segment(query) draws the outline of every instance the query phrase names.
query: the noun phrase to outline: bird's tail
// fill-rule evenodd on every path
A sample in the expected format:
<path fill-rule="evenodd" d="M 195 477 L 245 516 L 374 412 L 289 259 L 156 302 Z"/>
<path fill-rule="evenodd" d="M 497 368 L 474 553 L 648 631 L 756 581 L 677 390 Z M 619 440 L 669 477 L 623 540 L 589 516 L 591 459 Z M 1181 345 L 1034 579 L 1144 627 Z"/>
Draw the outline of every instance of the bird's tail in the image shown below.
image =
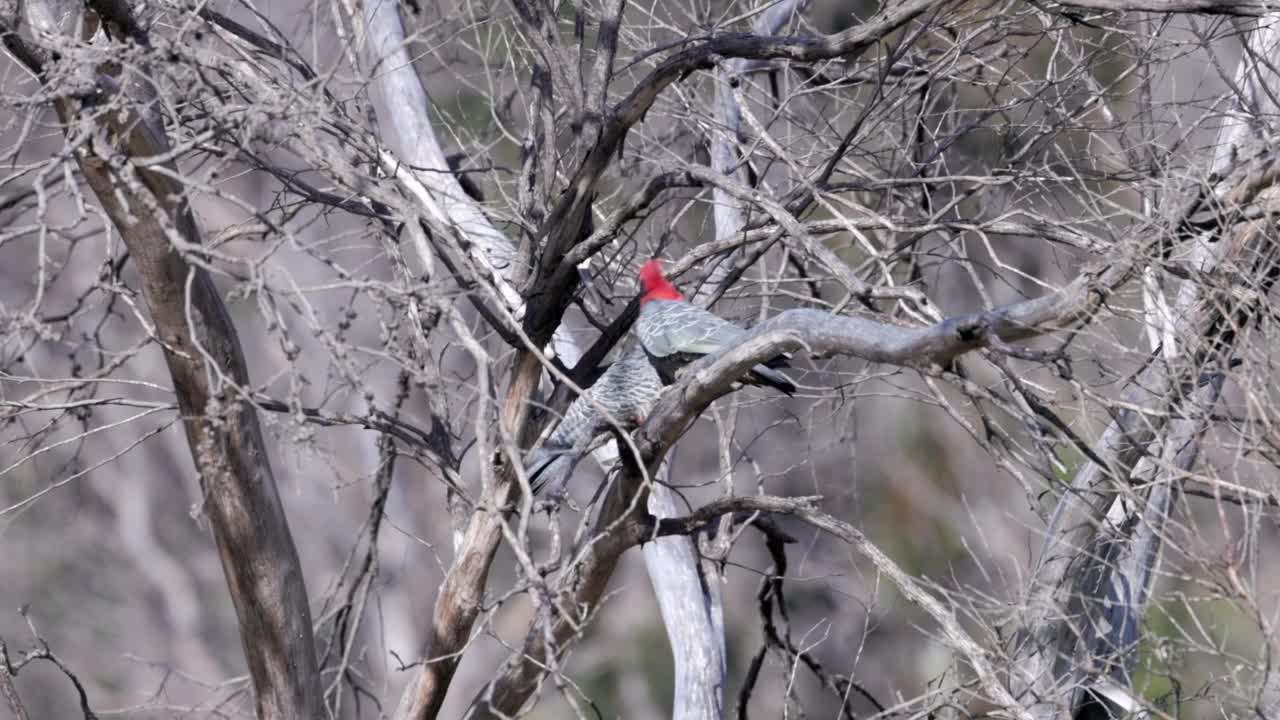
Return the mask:
<path fill-rule="evenodd" d="M 580 455 L 571 447 L 544 446 L 531 455 L 526 465 L 526 471 L 532 492 L 536 495 L 546 489 L 549 496 L 557 496 L 562 492 Z"/>
<path fill-rule="evenodd" d="M 783 374 L 765 365 L 755 365 L 749 375 L 751 384 L 768 386 L 778 390 L 789 396 L 793 396 L 798 388 Z M 785 357 L 783 361 L 785 367 Z"/>

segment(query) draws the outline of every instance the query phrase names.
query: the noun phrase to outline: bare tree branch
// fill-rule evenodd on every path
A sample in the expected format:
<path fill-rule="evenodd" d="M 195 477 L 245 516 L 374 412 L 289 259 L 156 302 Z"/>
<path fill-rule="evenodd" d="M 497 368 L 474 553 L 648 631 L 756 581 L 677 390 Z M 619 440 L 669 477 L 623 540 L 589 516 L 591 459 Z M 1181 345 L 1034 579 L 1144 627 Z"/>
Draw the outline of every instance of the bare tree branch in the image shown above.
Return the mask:
<path fill-rule="evenodd" d="M 599 180 L 611 163 L 629 131 L 641 120 L 664 90 L 679 79 L 699 70 L 714 68 L 717 62 L 731 58 L 809 61 L 858 55 L 887 35 L 925 13 L 945 6 L 949 0 L 909 0 L 883 7 L 874 17 L 842 33 L 823 38 L 761 36 L 747 33 L 721 35 L 672 54 L 639 83 L 606 117 L 599 139 L 584 158 L 547 221 L 542 234 L 547 240 L 545 256 L 548 260 L 538 281 L 548 298 L 558 297 L 565 293 L 572 279 L 573 268 L 556 265 L 578 240 Z"/>
<path fill-rule="evenodd" d="M 29 716 L 13 682 L 14 676 L 9 657 L 7 647 L 2 639 L 0 639 L 0 694 L 3 694 L 8 705 L 16 720 L 29 720 Z"/>
<path fill-rule="evenodd" d="M 402 718 L 432 718 L 442 703 L 477 614 L 489 566 L 501 538 L 501 513 L 480 511 L 472 515 L 464 534 L 456 543 L 458 555 L 438 596 L 423 671 L 407 687 L 396 716 Z M 367 50 L 378 68 L 377 83 L 384 96 L 388 126 L 383 130 L 400 144 L 415 167 L 444 169 L 444 157 L 429 120 L 429 102 L 404 49 L 404 34 L 394 3 L 364 2 L 363 16 L 370 39 Z M 427 193 L 419 197 L 428 202 L 439 193 L 445 200 L 439 203 L 443 217 L 436 219 L 454 226 L 461 236 L 487 253 L 497 279 L 510 289 L 524 277 L 509 241 L 496 230 L 473 201 L 463 196 L 448 172 L 416 173 Z M 508 392 L 505 427 L 516 428 L 523 426 L 523 406 L 536 388 L 538 357 L 525 350 L 521 368 Z M 497 688 L 495 702 L 518 708 L 532 692 L 529 671 L 538 672 L 529 655 L 516 659 L 515 689 Z M 593 566 L 584 593 L 601 592 L 617 558 L 612 556 Z M 495 508 L 503 505 L 511 476 L 504 474 L 481 502 Z M 571 362 L 581 354 L 563 328 L 554 335 L 557 353 Z M 518 314 L 523 308 L 523 300 L 504 289 L 504 296 Z M 604 86 L 608 78 L 599 71 L 595 82 Z M 420 254 L 429 255 L 430 248 L 419 247 Z M 555 632 L 563 641 L 566 628 Z"/>
<path fill-rule="evenodd" d="M 100 93 L 94 98 L 64 98 L 55 104 L 68 137 L 92 137 L 69 148 L 98 200 L 118 230 L 139 273 L 150 314 L 162 342 L 194 464 L 199 471 L 208 514 L 240 626 L 241 638 L 254 689 L 259 719 L 320 718 L 324 714 L 308 599 L 302 571 L 278 492 L 255 409 L 243 392 L 250 382 L 237 333 L 207 270 L 187 263 L 185 256 L 204 245 L 171 161 L 139 167 L 134 158 L 163 158 L 169 151 L 164 130 L 139 112 L 152 98 L 126 95 L 112 78 L 99 77 Z M 38 31 L 69 40 L 67 48 L 74 58 L 74 39 L 63 35 L 79 17 L 71 6 L 50 1 L 27 3 L 28 19 Z M 147 83 L 130 83 L 129 93 L 146 93 Z"/>
<path fill-rule="evenodd" d="M 907 1 L 796 12 L 804 0 L 600 2 L 379 0 L 210 8 L 100 0 L 0 1 L 1 99 L 0 242 L 0 533 L 23 541 L 0 559 L 0 605 L 31 603 L 80 674 L 72 690 L 35 649 L 0 666 L 0 694 L 14 715 L 93 715 L 89 702 L 153 716 L 426 717 L 718 717 L 742 667 L 737 717 L 1071 717 L 1273 714 L 1280 705 L 1279 634 L 1266 604 L 1280 580 L 1269 564 L 1280 474 L 1274 306 L 1279 166 L 1271 145 L 1279 108 L 1270 14 L 1254 0 Z M 647 357 L 625 338 L 637 314 L 633 267 L 659 256 L 693 302 L 748 330 L 734 348 L 686 366 L 664 391 Z M 558 478 L 588 451 L 606 471 L 594 498 L 548 502 L 526 466 L 563 452 Z M 809 532 L 789 566 L 779 535 L 752 536 L 772 512 L 858 528 L 858 549 Z M 796 396 L 730 392 L 742 368 L 789 349 Z M 307 598 L 291 541 L 325 584 Z M 284 528 L 275 481 L 309 522 Z M 193 455 L 202 487 L 167 487 Z M 198 601 L 229 583 L 236 608 Z M 639 544 L 651 584 L 624 554 Z"/>
<path fill-rule="evenodd" d="M 695 543 L 687 538 L 660 538 L 644 545 L 643 552 L 675 660 L 675 681 L 673 717 L 710 720 L 723 717 L 723 694 L 728 683 L 726 641 L 723 624 L 723 601 L 718 592 L 722 581 L 712 564 L 700 561 Z M 738 141 L 743 132 L 741 114 L 736 88 L 743 80 L 744 60 L 733 60 L 718 68 L 715 77 L 717 126 L 710 129 L 711 170 L 746 184 L 748 159 L 740 154 Z M 744 232 L 747 223 L 745 203 L 719 186 L 713 187 L 713 219 L 717 238 L 732 237 Z M 752 31 L 762 36 L 774 36 L 806 3 L 794 0 L 777 2 L 756 19 Z M 716 259 L 691 301 L 704 307 L 715 299 L 714 290 L 724 283 L 739 253 L 735 251 Z M 667 467 L 659 471 L 661 481 L 651 486 L 648 509 L 657 518 L 668 518 L 679 512 L 674 491 L 668 486 Z"/>
<path fill-rule="evenodd" d="M 1019 720 L 1030 720 L 1033 716 L 1022 707 L 1000 680 L 995 667 L 987 657 L 987 652 L 960 625 L 953 610 L 949 609 L 885 554 L 860 531 L 848 524 L 816 509 L 816 497 L 781 498 L 765 496 L 746 496 L 718 500 L 701 507 L 691 515 L 657 521 L 655 529 L 657 535 L 689 533 L 705 526 L 719 516 L 737 512 L 765 512 L 792 515 L 848 544 L 894 584 L 908 601 L 924 610 L 942 629 L 949 644 L 964 655 L 977 675 L 990 700 Z"/>
<path fill-rule="evenodd" d="M 1180 13 L 1200 13 L 1214 15 L 1263 16 L 1274 10 L 1268 3 L 1255 0 L 1057 0 L 1054 4 L 1063 7 L 1104 11 L 1127 12 Z"/>
<path fill-rule="evenodd" d="M 1203 432 L 1202 411 L 1163 428 L 1129 413 L 1106 429 L 1098 449 L 1111 467 L 1086 462 L 1057 506 L 1027 592 L 1022 628 L 1026 634 L 1017 675 L 1038 698 L 1035 708 L 1038 717 L 1069 717 L 1078 702 L 1080 676 L 1090 672 L 1078 663 L 1079 652 L 1098 648 L 1077 648 L 1081 627 L 1089 627 L 1088 613 L 1107 618 L 1113 631 L 1135 633 L 1142 622 L 1146 593 L 1162 533 L 1165 518 L 1174 492 L 1170 479 L 1150 485 L 1157 491 L 1146 499 L 1145 522 L 1132 518 L 1142 526 L 1140 546 L 1120 552 L 1132 560 L 1112 569 L 1117 554 L 1098 550 L 1115 546 L 1117 540 L 1097 535 L 1118 532 L 1103 521 L 1148 444 L 1161 439 L 1168 468 L 1195 461 L 1198 434 Z M 1273 69 L 1277 38 L 1274 22 L 1261 21 L 1250 35 L 1235 83 L 1246 94 L 1236 99 L 1239 114 L 1220 131 L 1212 174 L 1221 178 L 1231 175 L 1241 157 L 1248 158 L 1267 129 L 1262 118 L 1273 117 L 1280 77 Z M 1224 352 L 1219 342 L 1203 342 L 1207 335 L 1212 341 L 1229 313 L 1221 303 L 1204 301 L 1205 284 L 1191 278 L 1184 281 L 1175 301 L 1176 336 L 1199 343 L 1199 361 L 1185 367 L 1197 375 L 1208 356 Z M 1269 255 L 1256 246 L 1271 240 L 1250 223 L 1237 228 L 1220 227 L 1222 235 L 1198 236 L 1194 242 L 1190 264 L 1201 277 L 1223 265 Z M 1134 406 L 1177 402 L 1180 378 L 1169 362 L 1155 361 L 1139 377 L 1126 398 Z M 1212 206 L 1219 215 L 1228 215 L 1276 181 L 1270 173 L 1244 169 L 1244 180 L 1225 181 L 1214 189 L 1221 200 Z M 1129 655 L 1116 669 L 1113 679 L 1126 684 L 1137 642 L 1119 643 Z M 1207 384 L 1195 406 L 1212 408 L 1219 383 Z M 1103 637 L 1104 657 L 1115 653 L 1115 638 Z M 1272 277 L 1271 269 L 1260 266 L 1258 277 Z"/>

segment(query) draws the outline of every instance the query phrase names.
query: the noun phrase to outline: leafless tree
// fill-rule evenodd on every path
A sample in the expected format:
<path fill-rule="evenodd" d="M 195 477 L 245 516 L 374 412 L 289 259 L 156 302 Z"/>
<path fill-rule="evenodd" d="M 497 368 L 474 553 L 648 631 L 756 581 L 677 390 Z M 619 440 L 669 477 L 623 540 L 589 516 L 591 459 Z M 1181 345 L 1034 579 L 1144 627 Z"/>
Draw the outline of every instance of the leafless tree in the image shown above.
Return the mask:
<path fill-rule="evenodd" d="M 0 695 L 12 717 L 504 718 L 509 717 L 1276 717 L 1280 708 L 1273 658 L 1280 573 L 1265 560 L 1276 544 L 1280 454 L 1272 333 L 1280 193 L 1280 11 L 1259 0 L 905 0 L 881 4 L 835 0 L 509 0 L 352 0 L 290 4 L 0 0 L 4 152 L 0 180 L 0 488 Z M 639 264 L 658 256 L 690 300 L 749 329 L 739 345 L 694 362 L 660 393 L 630 382 Z M 743 372 L 781 352 L 792 353 L 796 398 L 736 387 Z M 537 497 L 531 460 L 545 443 L 569 497 Z"/>

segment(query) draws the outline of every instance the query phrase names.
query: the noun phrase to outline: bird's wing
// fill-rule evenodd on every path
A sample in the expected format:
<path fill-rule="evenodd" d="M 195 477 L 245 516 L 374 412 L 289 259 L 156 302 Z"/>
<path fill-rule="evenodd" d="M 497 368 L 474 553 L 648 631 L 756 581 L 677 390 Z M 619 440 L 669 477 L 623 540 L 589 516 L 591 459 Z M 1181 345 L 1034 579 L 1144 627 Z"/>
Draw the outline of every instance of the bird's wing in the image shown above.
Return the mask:
<path fill-rule="evenodd" d="M 712 354 L 734 343 L 744 334 L 742 329 L 705 310 L 685 302 L 671 302 L 652 318 L 652 332 L 645 348 L 652 355 L 663 357 L 676 353 L 693 354 Z M 654 303 L 665 301 L 653 300 Z"/>

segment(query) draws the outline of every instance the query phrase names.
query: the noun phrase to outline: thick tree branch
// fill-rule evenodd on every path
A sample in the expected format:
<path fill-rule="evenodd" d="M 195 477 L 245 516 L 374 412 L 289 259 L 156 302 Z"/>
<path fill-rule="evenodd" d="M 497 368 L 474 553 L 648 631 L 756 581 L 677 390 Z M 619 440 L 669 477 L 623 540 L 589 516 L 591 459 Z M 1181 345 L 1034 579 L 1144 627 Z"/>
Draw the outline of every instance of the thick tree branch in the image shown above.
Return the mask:
<path fill-rule="evenodd" d="M 1272 11 L 1275 7 L 1264 0 L 1057 0 L 1054 4 L 1062 7 L 1102 11 L 1125 12 L 1177 13 L 1246 16 L 1262 16 Z"/>
<path fill-rule="evenodd" d="M 397 164 L 388 168 L 393 174 L 413 175 L 428 191 L 417 196 L 432 219 L 454 229 L 474 249 L 473 260 L 492 272 L 504 299 L 515 308 L 522 304 L 512 285 L 506 282 L 508 275 L 518 272 L 514 250 L 508 238 L 494 227 L 482 210 L 465 192 L 451 169 L 433 128 L 430 117 L 431 103 L 409 58 L 397 3 L 386 0 L 366 0 L 360 4 L 365 28 L 365 52 L 370 64 L 374 86 L 381 95 L 386 111 L 379 114 L 382 133 L 405 166 Z M 429 248 L 418 247 L 423 260 L 428 262 L 432 255 Z"/>
<path fill-rule="evenodd" d="M 603 124 L 599 139 L 585 157 L 540 233 L 546 240 L 546 259 L 537 281 L 550 301 L 567 293 L 576 277 L 576 268 L 560 261 L 581 238 L 581 231 L 599 180 L 614 158 L 630 129 L 640 121 L 668 86 L 695 71 L 710 69 L 723 60 L 735 58 L 762 60 L 779 59 L 807 62 L 858 55 L 891 33 L 927 12 L 946 7 L 952 0 L 907 0 L 884 5 L 880 12 L 865 22 L 835 35 L 823 37 L 763 36 L 752 33 L 738 33 L 719 35 L 676 52 L 663 61 L 641 81 L 624 100 L 614 106 Z"/>
<path fill-rule="evenodd" d="M 646 565 L 673 652 L 675 684 L 672 715 L 683 720 L 716 720 L 723 716 L 723 695 L 727 686 L 727 653 L 723 622 L 723 602 L 718 592 L 722 578 L 703 575 L 716 572 L 711 563 L 702 563 L 692 538 L 658 538 L 643 547 Z M 741 74 L 745 61 L 735 60 L 722 65 L 716 72 L 716 124 L 711 131 L 711 173 L 742 186 L 747 183 L 746 158 L 742 158 L 738 141 L 742 133 L 740 105 L 736 86 L 744 80 Z M 713 216 L 716 238 L 742 236 L 746 228 L 748 206 L 745 198 L 738 197 L 718 185 L 713 187 Z M 735 250 L 716 258 L 691 301 L 705 307 L 714 300 L 712 290 L 722 285 L 740 252 Z M 757 17 L 752 30 L 760 36 L 775 35 L 804 3 L 800 0 L 782 0 Z M 648 502 L 649 511 L 658 518 L 668 518 L 679 512 L 675 491 L 664 482 L 652 485 Z"/>
<path fill-rule="evenodd" d="M 818 497 L 785 498 L 765 496 L 748 496 L 721 499 L 707 504 L 690 515 L 656 521 L 655 535 L 682 534 L 696 531 L 722 515 L 740 512 L 765 512 L 791 515 L 818 529 L 833 535 L 848 544 L 894 584 L 908 601 L 925 611 L 941 628 L 949 644 L 966 659 L 974 671 L 989 700 L 999 706 L 1012 717 L 1027 720 L 1033 718 L 1016 700 L 999 679 L 996 669 L 982 647 L 960 625 L 953 610 L 946 607 L 856 528 L 817 509 Z"/>
<path fill-rule="evenodd" d="M 68 134 L 87 131 L 93 139 L 70 148 L 85 178 L 121 236 L 140 277 L 145 298 L 171 374 L 192 457 L 201 479 L 204 501 L 236 611 L 259 717 L 264 720 L 313 719 L 324 715 L 307 592 L 254 407 L 244 393 L 250 380 L 236 331 L 208 271 L 187 262 L 184 254 L 202 247 L 203 242 L 172 162 L 135 166 L 134 158 L 161 157 L 169 151 L 165 133 L 136 111 L 151 99 L 101 92 L 91 100 L 64 99 L 55 104 Z M 70 9 L 32 1 L 27 7 L 32 24 L 56 38 Z M 145 92 L 146 83 L 131 83 L 130 92 Z M 99 87 L 119 87 L 109 79 Z"/>
<path fill-rule="evenodd" d="M 517 318 L 524 310 L 523 300 L 513 290 L 525 273 L 509 240 L 492 226 L 481 208 L 463 194 L 444 163 L 444 156 L 430 122 L 430 102 L 407 56 L 403 27 L 395 3 L 367 0 L 360 15 L 366 27 L 368 54 L 376 68 L 375 83 L 384 99 L 383 134 L 392 139 L 414 169 L 387 166 L 396 178 L 400 178 L 433 219 L 455 230 L 462 242 L 482 250 L 481 266 L 492 271 L 491 279 Z M 456 545 L 457 556 L 437 597 L 424 665 L 405 691 L 395 718 L 433 718 L 442 705 L 479 610 L 490 564 L 502 538 L 502 513 L 512 485 L 511 468 L 505 468 L 486 491 Z M 530 428 L 524 420 L 537 386 L 541 368 L 539 356 L 525 346 L 520 352 L 503 411 L 503 427 L 520 435 L 519 447 L 528 446 Z M 520 706 L 533 690 L 523 679 L 538 667 L 518 657 L 514 686 L 499 688 L 499 704 Z M 570 363 L 581 354 L 567 331 L 555 332 L 554 342 L 558 355 Z M 597 562 L 595 572 L 611 572 L 613 560 Z M 429 258 L 431 249 L 422 244 L 418 253 Z M 602 591 L 605 574 L 598 583 Z"/>
<path fill-rule="evenodd" d="M 696 361 L 683 370 L 683 380 L 664 393 L 644 428 L 644 435 L 655 444 L 670 445 L 711 402 L 725 393 L 750 367 L 782 352 L 805 351 L 816 356 L 849 355 L 876 363 L 919 367 L 944 366 L 962 354 L 984 347 L 1025 340 L 1090 321 L 1102 302 L 1129 274 L 1127 267 L 1117 266 L 1099 274 L 1087 273 L 1060 291 L 985 312 L 953 317 L 931 326 L 911 327 L 808 309 L 787 310 L 750 330 L 734 348 Z"/>
<path fill-rule="evenodd" d="M 1116 552 L 1099 552 L 1115 545 L 1098 535 L 1107 529 L 1106 516 L 1122 493 L 1128 492 L 1131 472 L 1152 443 L 1164 437 L 1173 468 L 1178 458 L 1193 460 L 1201 426 L 1194 409 L 1191 417 L 1164 427 L 1165 412 L 1139 418 L 1134 411 L 1123 411 L 1105 431 L 1096 449 L 1110 467 L 1087 462 L 1072 480 L 1051 517 L 1043 546 L 1027 589 L 1018 645 L 1014 650 L 1018 684 L 1037 699 L 1033 709 L 1039 718 L 1068 717 L 1075 713 L 1087 668 L 1080 666 L 1082 652 L 1080 630 L 1107 613 L 1117 627 L 1137 630 L 1145 607 L 1144 588 L 1151 574 L 1147 564 L 1161 535 L 1144 531 L 1147 547 L 1123 552 L 1137 561 L 1125 563 L 1129 590 L 1123 597 L 1105 597 L 1119 577 L 1113 577 Z M 1215 270 L 1271 257 L 1260 250 L 1272 241 L 1258 224 L 1222 222 L 1276 182 L 1271 156 L 1252 157 L 1269 134 L 1267 118 L 1274 118 L 1280 78 L 1273 65 L 1280 33 L 1273 16 L 1252 31 L 1234 83 L 1245 96 L 1234 98 L 1236 115 L 1221 128 L 1209 177 L 1224 178 L 1214 187 L 1212 202 L 1199 197 L 1182 216 L 1191 218 L 1198 209 L 1209 209 L 1219 220 L 1216 232 L 1194 237 L 1188 263 L 1193 272 L 1182 283 L 1171 314 L 1176 337 L 1198 348 L 1176 363 L 1158 359 L 1142 372 L 1124 396 L 1128 407 L 1165 407 L 1182 402 L 1179 388 L 1192 381 L 1231 344 L 1235 324 L 1228 319 L 1235 303 L 1207 302 Z M 1195 407 L 1213 407 L 1217 382 L 1198 392 Z M 1257 278 L 1270 278 L 1271 269 L 1258 267 Z M 1146 498 L 1161 507 L 1171 498 Z M 1125 649 L 1136 650 L 1136 641 Z"/>

